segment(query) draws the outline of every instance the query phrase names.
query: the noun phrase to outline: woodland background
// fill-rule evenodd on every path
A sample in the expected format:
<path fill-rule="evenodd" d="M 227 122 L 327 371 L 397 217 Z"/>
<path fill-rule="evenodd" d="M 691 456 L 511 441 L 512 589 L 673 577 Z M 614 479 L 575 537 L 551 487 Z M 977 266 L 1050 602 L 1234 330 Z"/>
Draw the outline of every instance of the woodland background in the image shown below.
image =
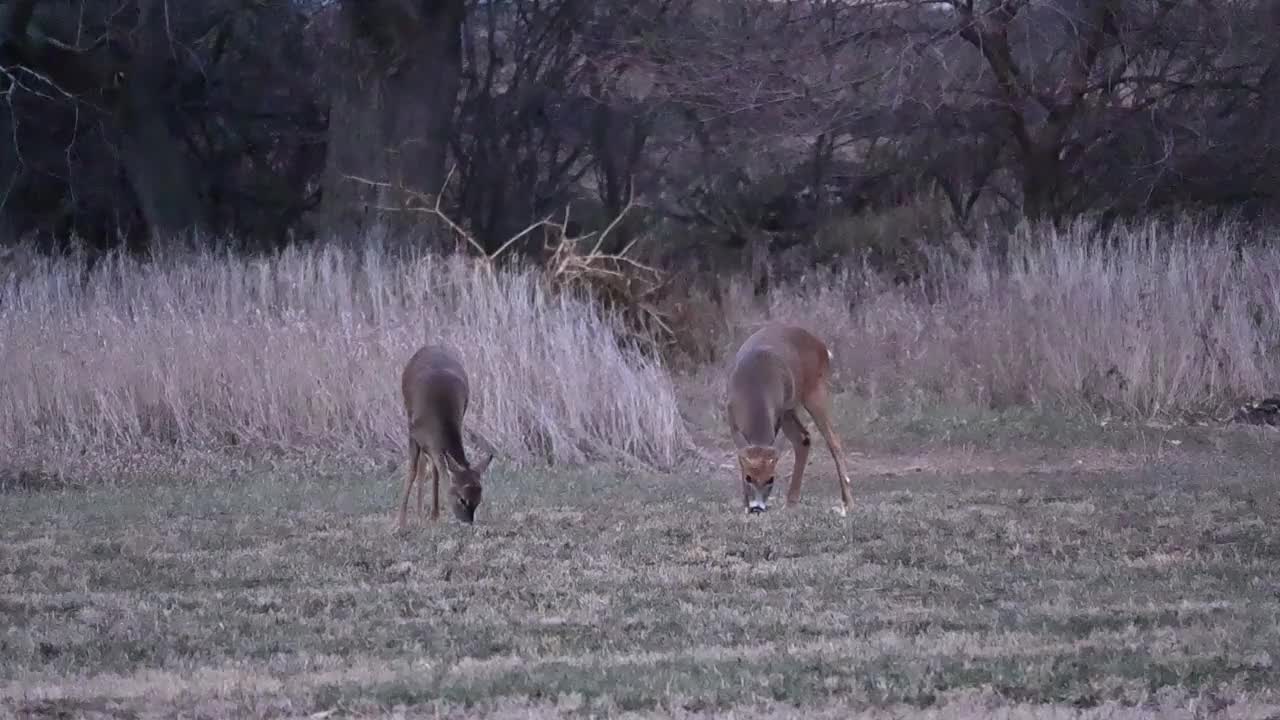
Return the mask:
<path fill-rule="evenodd" d="M 196 230 L 214 245 L 268 250 L 319 237 L 360 244 L 375 227 L 401 243 L 453 244 L 449 236 L 431 238 L 421 215 L 382 211 L 405 202 L 400 188 L 434 196 L 444 185 L 443 209 L 491 252 L 528 224 L 572 209 L 582 231 L 599 229 L 635 196 L 637 211 L 609 243 L 619 250 L 637 233 L 649 233 L 669 251 L 701 254 L 758 242 L 771 252 L 813 243 L 885 252 L 944 233 L 1094 213 L 1110 221 L 1192 210 L 1232 211 L 1257 219 L 1275 208 L 1280 85 L 1280 7 L 1270 2 L 1206 0 L 627 0 L 268 2 L 244 0 L 8 0 L 0 5 L 1 226 L 8 241 L 31 237 L 50 249 L 78 238 L 95 248 L 140 247 L 152 236 Z"/>

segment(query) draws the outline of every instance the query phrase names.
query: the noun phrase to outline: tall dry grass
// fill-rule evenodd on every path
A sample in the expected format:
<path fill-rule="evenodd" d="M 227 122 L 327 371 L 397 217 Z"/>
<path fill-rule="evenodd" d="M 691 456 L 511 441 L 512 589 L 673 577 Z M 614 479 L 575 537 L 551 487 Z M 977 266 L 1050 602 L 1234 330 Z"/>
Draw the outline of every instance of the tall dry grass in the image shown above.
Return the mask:
<path fill-rule="evenodd" d="M 764 318 L 790 319 L 811 325 L 832 342 L 841 386 L 853 391 L 873 413 L 904 406 L 973 405 L 990 408 L 1031 407 L 1058 412 L 1138 419 L 1184 419 L 1189 416 L 1219 416 L 1241 400 L 1280 392 L 1280 245 L 1245 242 L 1259 239 L 1235 225 L 1204 225 L 1186 220 L 1100 230 L 1085 221 L 1063 230 L 1023 227 L 1010 240 L 1007 261 L 985 248 L 934 259 L 931 275 L 915 286 L 897 287 L 858 267 L 780 287 L 763 300 L 754 299 L 746 283 L 731 281 L 723 292 L 721 329 L 726 351 Z"/>
<path fill-rule="evenodd" d="M 583 300 L 549 297 L 531 271 L 488 271 L 465 261 L 395 256 L 373 245 L 359 254 L 332 248 L 287 251 L 275 257 L 250 259 L 208 254 L 165 259 L 149 265 L 118 256 L 104 258 L 87 271 L 77 258 L 37 261 L 22 278 L 10 278 L 0 285 L 0 451 L 60 448 L 77 453 L 164 447 L 220 449 L 234 446 L 329 451 L 397 451 L 403 447 L 405 420 L 399 393 L 400 370 L 418 345 L 435 337 L 451 342 L 463 353 L 473 380 L 469 420 L 508 460 L 578 462 L 590 459 L 631 460 L 661 466 L 671 464 L 688 443 L 671 380 L 660 363 L 624 347 L 611 320 Z"/>
<path fill-rule="evenodd" d="M 78 259 L 38 260 L 17 275 L 0 273 L 0 453 L 103 454 L 113 450 L 263 448 L 397 456 L 403 445 L 398 373 L 417 345 L 433 336 L 448 339 L 462 350 L 474 376 L 472 422 L 508 459 L 526 461 L 635 460 L 668 467 L 690 448 L 693 435 L 679 408 L 719 434 L 723 361 L 678 378 L 660 362 L 627 348 L 619 324 L 585 300 L 547 295 L 532 271 L 506 270 L 491 274 L 464 261 L 398 256 L 373 246 L 357 254 L 327 246 L 256 259 L 204 254 L 163 259 L 150 265 L 119 257 L 102 259 L 88 271 Z M 912 288 L 896 286 L 859 267 L 812 277 L 757 300 L 743 281 L 727 280 L 719 303 L 693 309 L 721 361 L 765 318 L 796 319 L 828 338 L 837 358 L 838 413 L 856 407 L 863 415 L 930 413 L 939 407 L 1036 408 L 1065 413 L 1145 419 L 1222 413 L 1244 398 L 1280 392 L 1280 248 L 1244 245 L 1241 232 L 1231 227 L 1153 224 L 1099 234 L 1082 224 L 1063 232 L 1023 228 L 1006 262 L 983 249 L 936 261 L 931 276 Z"/>

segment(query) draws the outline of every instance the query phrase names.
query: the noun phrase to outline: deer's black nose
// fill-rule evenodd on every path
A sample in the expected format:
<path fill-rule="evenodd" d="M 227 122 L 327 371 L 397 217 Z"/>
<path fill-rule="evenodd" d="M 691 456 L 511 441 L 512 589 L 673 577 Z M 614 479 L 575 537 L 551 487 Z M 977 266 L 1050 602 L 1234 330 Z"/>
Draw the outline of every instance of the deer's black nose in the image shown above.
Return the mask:
<path fill-rule="evenodd" d="M 766 508 L 760 505 L 753 505 L 748 508 L 748 512 L 751 514 L 756 514 L 765 512 Z"/>

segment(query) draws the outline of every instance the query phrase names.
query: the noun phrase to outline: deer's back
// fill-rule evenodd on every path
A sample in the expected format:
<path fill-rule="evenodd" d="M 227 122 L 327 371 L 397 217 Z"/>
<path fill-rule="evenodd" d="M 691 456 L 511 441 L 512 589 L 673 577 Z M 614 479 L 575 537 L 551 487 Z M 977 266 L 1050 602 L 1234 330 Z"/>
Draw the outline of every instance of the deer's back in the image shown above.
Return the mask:
<path fill-rule="evenodd" d="M 830 357 L 826 344 L 804 328 L 784 323 L 772 322 L 759 329 L 744 342 L 735 357 L 730 383 L 735 390 L 745 390 L 776 382 L 782 397 L 776 398 L 782 408 L 790 408 L 813 392 L 829 371 Z"/>
<path fill-rule="evenodd" d="M 422 435 L 424 440 L 438 438 L 443 433 L 452 436 L 458 433 L 469 399 L 469 380 L 460 356 L 451 348 L 443 345 L 425 345 L 411 357 L 402 375 L 402 393 L 411 431 L 415 436 Z"/>

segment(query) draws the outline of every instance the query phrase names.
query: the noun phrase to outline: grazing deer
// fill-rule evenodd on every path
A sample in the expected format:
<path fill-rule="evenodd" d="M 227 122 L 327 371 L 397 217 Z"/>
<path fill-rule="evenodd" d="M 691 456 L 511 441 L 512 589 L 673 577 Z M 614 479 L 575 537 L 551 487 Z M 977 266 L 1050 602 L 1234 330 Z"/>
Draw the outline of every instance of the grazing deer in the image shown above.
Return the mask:
<path fill-rule="evenodd" d="M 411 488 L 418 481 L 417 508 L 419 516 L 423 510 L 422 484 L 420 478 L 420 459 L 424 454 L 429 461 L 432 480 L 432 521 L 439 518 L 439 486 L 441 473 L 448 473 L 450 505 L 456 518 L 465 523 L 472 523 L 482 495 L 481 478 L 494 456 L 491 448 L 486 458 L 473 467 L 467 460 L 462 442 L 463 422 L 469 399 L 469 380 L 460 358 L 449 348 L 438 345 L 425 345 L 412 356 L 402 374 L 402 394 L 408 421 L 410 462 L 399 507 L 398 529 L 404 530 Z"/>
<path fill-rule="evenodd" d="M 788 506 L 799 502 L 802 477 L 810 450 L 810 435 L 797 414 L 800 405 L 806 409 L 822 434 L 835 461 L 842 503 L 838 511 L 845 516 L 852 503 L 850 483 L 842 457 L 841 444 L 831 427 L 829 395 L 827 381 L 832 355 L 823 341 L 801 327 L 773 322 L 759 329 L 744 342 L 735 357 L 729 376 L 727 416 L 742 475 L 744 503 L 747 513 L 759 513 L 767 510 L 779 454 L 775 444 L 779 430 L 791 441 L 796 458 L 787 497 Z"/>

